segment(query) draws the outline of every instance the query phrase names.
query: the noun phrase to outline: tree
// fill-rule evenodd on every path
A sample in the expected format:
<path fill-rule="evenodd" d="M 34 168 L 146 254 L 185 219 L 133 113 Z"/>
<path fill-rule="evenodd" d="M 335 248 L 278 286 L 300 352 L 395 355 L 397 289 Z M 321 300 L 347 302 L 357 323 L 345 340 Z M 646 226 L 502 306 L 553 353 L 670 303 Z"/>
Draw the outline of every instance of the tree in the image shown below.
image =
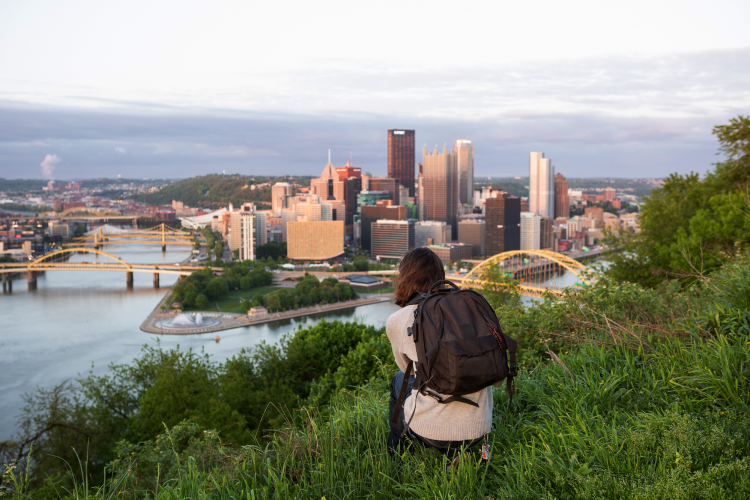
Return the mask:
<path fill-rule="evenodd" d="M 210 281 L 206 287 L 206 295 L 212 299 L 216 299 L 224 296 L 228 294 L 229 288 L 227 280 L 222 277 L 215 277 Z"/>
<path fill-rule="evenodd" d="M 364 272 L 368 271 L 369 267 L 368 262 L 366 257 L 362 256 L 355 258 L 353 262 L 353 266 L 354 270 L 360 272 Z"/>
<path fill-rule="evenodd" d="M 482 286 L 483 290 L 483 294 L 491 306 L 496 309 L 509 304 L 520 304 L 520 283 L 511 277 L 506 275 L 497 264 L 492 264 L 484 268 L 481 276 L 484 281 Z"/>
<path fill-rule="evenodd" d="M 750 217 L 748 191 L 750 184 L 750 118 L 741 116 L 731 120 L 729 124 L 715 127 L 714 132 L 720 142 L 720 150 L 727 155 L 726 161 L 716 164 L 715 170 L 702 179 L 695 173 L 684 175 L 673 174 L 658 188 L 645 197 L 639 218 L 640 234 L 630 234 L 625 232 L 609 233 L 604 242 L 611 248 L 609 274 L 616 279 L 637 282 L 649 286 L 655 286 L 667 276 L 682 276 L 710 272 L 733 260 L 740 253 L 750 248 Z"/>
<path fill-rule="evenodd" d="M 208 298 L 203 294 L 199 294 L 195 299 L 195 306 L 199 309 L 204 309 L 208 304 Z"/>

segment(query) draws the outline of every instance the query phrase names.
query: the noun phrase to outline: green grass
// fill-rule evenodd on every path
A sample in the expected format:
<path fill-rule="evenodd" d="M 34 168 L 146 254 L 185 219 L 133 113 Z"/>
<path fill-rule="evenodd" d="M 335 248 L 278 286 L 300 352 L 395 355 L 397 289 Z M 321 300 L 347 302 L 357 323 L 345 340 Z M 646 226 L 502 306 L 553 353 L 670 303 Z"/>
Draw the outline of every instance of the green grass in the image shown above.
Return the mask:
<path fill-rule="evenodd" d="M 721 499 L 750 497 L 750 396 L 748 335 L 733 342 L 723 337 L 692 345 L 674 341 L 644 355 L 624 348 L 609 349 L 590 345 L 560 358 L 571 374 L 558 363 L 548 362 L 531 373 L 522 371 L 517 384 L 517 396 L 505 423 L 500 422 L 508 401 L 504 390 L 495 389 L 494 427 L 489 439 L 493 452 L 489 463 L 482 463 L 476 453 L 468 453 L 456 469 L 448 471 L 445 459 L 434 452 L 417 450 L 392 459 L 386 451 L 388 394 L 386 375 L 352 393 L 339 393 L 327 413 L 304 408 L 288 428 L 269 431 L 270 441 L 238 447 L 222 443 L 216 433 L 186 421 L 153 440 L 135 445 L 122 444 L 112 468 L 115 487 L 98 490 L 97 498 L 117 494 L 118 498 L 152 497 L 157 499 L 190 498 L 348 498 L 633 499 Z"/>
<path fill-rule="evenodd" d="M 277 290 L 281 287 L 269 286 L 254 288 L 245 291 L 239 290 L 232 291 L 225 297 L 218 300 L 210 301 L 205 310 L 211 311 L 216 310 L 223 312 L 232 313 L 245 314 L 240 307 L 241 302 L 246 299 L 251 299 L 259 294 L 266 294 Z"/>

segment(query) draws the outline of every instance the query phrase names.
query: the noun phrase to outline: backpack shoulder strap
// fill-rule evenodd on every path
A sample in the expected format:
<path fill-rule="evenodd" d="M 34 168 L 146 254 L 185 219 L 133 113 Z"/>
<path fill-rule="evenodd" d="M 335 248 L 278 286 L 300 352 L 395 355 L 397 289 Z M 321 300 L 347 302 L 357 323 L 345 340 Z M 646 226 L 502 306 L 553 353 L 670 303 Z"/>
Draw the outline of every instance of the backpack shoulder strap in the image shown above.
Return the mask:
<path fill-rule="evenodd" d="M 416 291 L 409 297 L 409 298 L 405 305 L 405 306 L 412 305 L 417 305 L 423 301 L 424 299 L 428 294 L 422 292 Z"/>
<path fill-rule="evenodd" d="M 406 396 L 408 384 L 413 370 L 413 361 L 410 361 L 407 369 L 405 373 L 400 391 L 391 421 L 395 425 L 397 424 Z"/>

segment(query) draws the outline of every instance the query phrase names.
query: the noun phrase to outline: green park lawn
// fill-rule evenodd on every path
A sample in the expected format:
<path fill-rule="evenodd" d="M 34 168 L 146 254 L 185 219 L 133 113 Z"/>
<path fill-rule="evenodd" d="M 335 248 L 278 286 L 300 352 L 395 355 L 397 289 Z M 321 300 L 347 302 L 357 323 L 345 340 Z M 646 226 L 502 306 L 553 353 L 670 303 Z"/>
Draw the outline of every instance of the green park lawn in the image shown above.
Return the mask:
<path fill-rule="evenodd" d="M 259 287 L 248 290 L 236 290 L 231 292 L 226 296 L 218 300 L 209 301 L 209 303 L 204 310 L 210 311 L 217 310 L 222 312 L 242 314 L 244 313 L 240 307 L 241 302 L 247 299 L 251 299 L 259 294 L 266 294 L 277 290 L 281 287 L 271 286 L 267 286 L 263 287 Z"/>

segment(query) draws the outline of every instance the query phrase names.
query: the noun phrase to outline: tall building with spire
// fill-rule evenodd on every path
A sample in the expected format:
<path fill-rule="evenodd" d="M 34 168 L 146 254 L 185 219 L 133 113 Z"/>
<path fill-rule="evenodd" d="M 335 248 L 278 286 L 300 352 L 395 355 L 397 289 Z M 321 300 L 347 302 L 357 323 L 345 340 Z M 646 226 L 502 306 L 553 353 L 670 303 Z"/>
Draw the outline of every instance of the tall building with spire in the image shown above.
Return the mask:
<path fill-rule="evenodd" d="M 331 153 L 329 149 L 328 156 L 328 162 L 321 174 L 320 179 L 311 179 L 311 193 L 317 195 L 323 201 L 335 201 L 344 202 L 345 194 L 344 182 L 340 180 L 338 171 L 331 162 Z"/>
<path fill-rule="evenodd" d="M 415 193 L 414 187 L 415 181 L 415 130 L 400 130 L 392 129 L 388 131 L 388 178 L 398 179 L 400 185 L 409 189 L 409 196 L 413 197 Z"/>
<path fill-rule="evenodd" d="M 554 169 L 551 163 L 550 159 L 544 158 L 544 152 L 530 152 L 530 174 L 529 197 L 529 211 L 543 217 L 547 217 L 554 218 L 555 201 L 554 197 L 555 193 L 555 188 Z"/>
<path fill-rule="evenodd" d="M 457 239 L 457 210 L 459 203 L 459 185 L 457 171 L 456 155 L 449 153 L 445 145 L 441 154 L 436 146 L 433 153 L 428 153 L 427 148 L 423 147 L 423 159 L 420 180 L 420 210 L 423 220 L 443 221 L 452 226 L 452 239 Z"/>
<path fill-rule="evenodd" d="M 457 170 L 459 178 L 459 204 L 471 204 L 473 200 L 474 172 L 474 153 L 473 146 L 470 140 L 460 139 L 454 143 L 453 152 L 456 158 Z"/>

